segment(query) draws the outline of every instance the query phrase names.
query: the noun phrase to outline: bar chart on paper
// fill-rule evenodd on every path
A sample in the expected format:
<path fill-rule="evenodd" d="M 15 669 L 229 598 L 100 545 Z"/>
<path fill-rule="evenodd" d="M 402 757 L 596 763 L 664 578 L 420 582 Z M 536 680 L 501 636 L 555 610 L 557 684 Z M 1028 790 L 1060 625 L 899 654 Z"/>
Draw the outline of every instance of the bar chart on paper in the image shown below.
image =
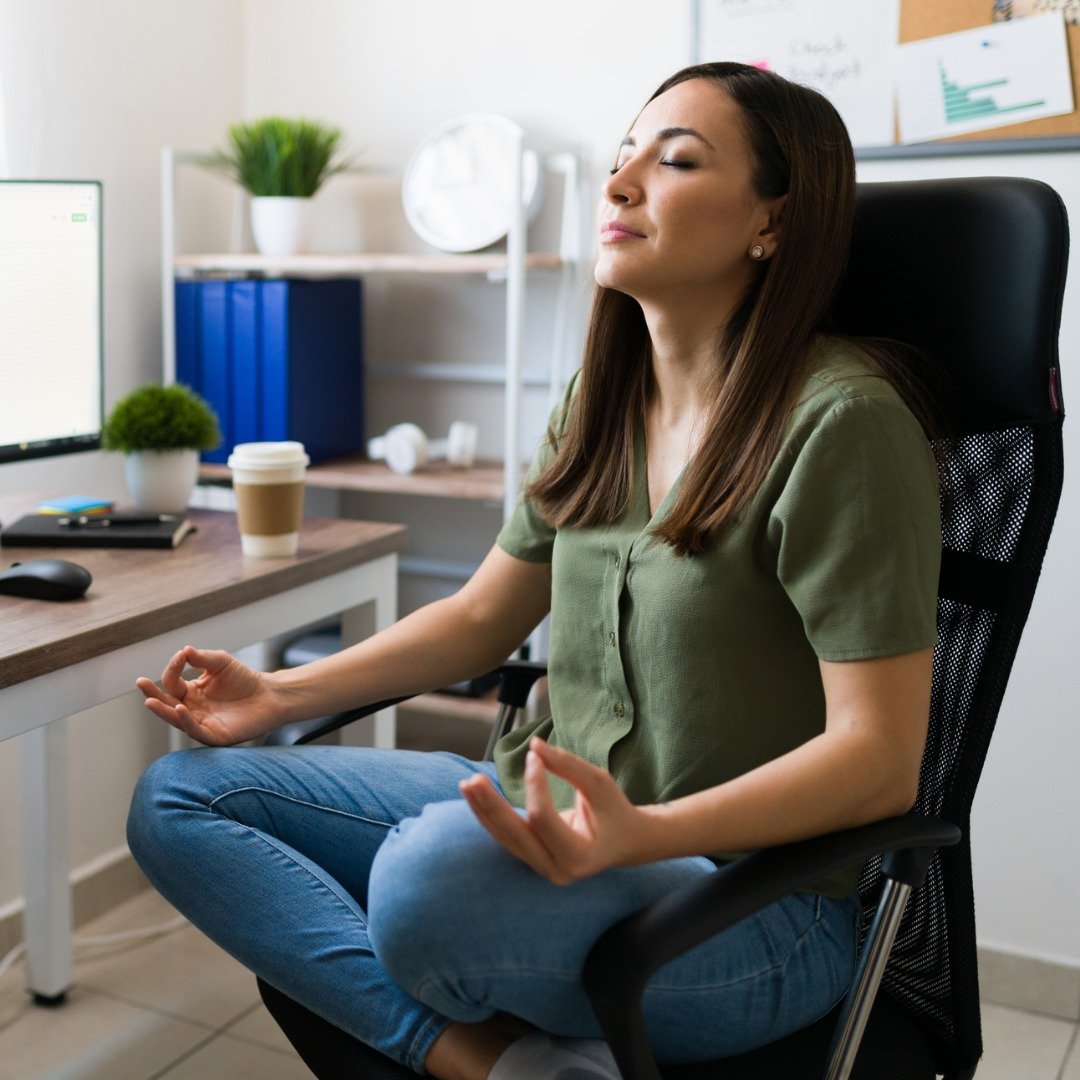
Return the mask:
<path fill-rule="evenodd" d="M 1059 13 L 1032 17 L 904 44 L 898 49 L 897 90 L 901 142 L 909 143 L 969 133 L 1073 111 L 1073 98 L 1064 23 Z"/>
<path fill-rule="evenodd" d="M 945 68 L 940 67 L 940 77 L 945 119 L 948 124 L 954 125 L 978 118 L 1001 117 L 1019 110 L 1030 110 L 1045 106 L 1045 99 L 1037 99 L 1002 105 L 1000 101 L 1008 98 L 1010 79 L 1001 78 L 979 83 L 964 85 L 948 77 Z"/>

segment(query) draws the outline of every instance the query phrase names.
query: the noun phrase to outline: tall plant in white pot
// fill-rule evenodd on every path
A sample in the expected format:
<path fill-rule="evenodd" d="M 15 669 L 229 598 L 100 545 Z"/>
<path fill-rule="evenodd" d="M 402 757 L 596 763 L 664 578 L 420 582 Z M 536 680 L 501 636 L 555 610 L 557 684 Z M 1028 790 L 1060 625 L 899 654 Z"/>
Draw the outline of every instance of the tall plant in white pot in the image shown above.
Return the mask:
<path fill-rule="evenodd" d="M 205 401 L 185 386 L 178 384 L 166 387 L 150 384 L 135 390 L 116 403 L 103 425 L 101 440 L 103 449 L 123 453 L 125 457 L 125 480 L 135 506 L 142 510 L 167 513 L 182 512 L 187 506 L 197 478 L 200 451 L 213 449 L 221 442 L 221 435 L 216 415 Z"/>
<path fill-rule="evenodd" d="M 343 135 L 339 129 L 310 120 L 269 117 L 248 123 L 239 123 L 229 126 L 227 147 L 204 159 L 206 165 L 224 173 L 251 193 L 251 228 L 259 252 L 266 255 L 289 255 L 304 251 L 306 208 L 311 198 L 330 177 L 352 166 L 352 160 L 338 157 Z"/>

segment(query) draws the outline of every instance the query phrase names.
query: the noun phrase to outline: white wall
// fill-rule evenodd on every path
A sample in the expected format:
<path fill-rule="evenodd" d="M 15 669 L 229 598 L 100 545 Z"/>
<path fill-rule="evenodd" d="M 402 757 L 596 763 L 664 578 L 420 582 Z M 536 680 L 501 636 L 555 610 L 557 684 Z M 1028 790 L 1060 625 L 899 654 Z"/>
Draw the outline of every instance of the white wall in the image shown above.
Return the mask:
<path fill-rule="evenodd" d="M 401 166 L 421 136 L 450 115 L 474 109 L 497 109 L 520 121 L 541 140 L 577 143 L 590 158 L 595 187 L 638 106 L 659 81 L 686 61 L 686 5 L 643 0 L 552 0 L 541 6 L 489 0 L 417 0 L 404 4 L 333 0 L 158 3 L 29 4 L 0 0 L 0 55 L 16 169 L 104 177 L 107 190 L 109 398 L 155 373 L 158 356 L 156 154 L 163 142 L 200 149 L 216 143 L 228 120 L 272 113 L 306 114 L 341 125 L 369 164 Z M 1070 613 L 1080 607 L 1080 577 L 1065 557 L 1080 537 L 1075 480 L 1070 475 L 1048 561 L 975 806 L 974 841 L 980 939 L 988 945 L 1080 965 L 1080 870 L 1069 824 L 1077 816 L 1077 745 L 1073 726 L 1080 685 Z M 371 280 L 367 294 L 368 357 L 375 362 L 397 358 L 466 359 L 439 353 L 451 339 L 496 360 L 502 342 L 499 292 L 486 285 L 389 284 Z M 337 178 L 319 195 L 327 247 L 419 246 L 396 207 L 392 181 Z M 1057 186 L 1080 222 L 1080 188 L 1073 154 L 867 163 L 860 170 L 864 180 L 964 173 L 1024 173 L 1045 177 Z M 434 428 L 470 408 L 483 417 L 499 410 L 491 395 L 458 393 L 405 400 L 391 385 L 370 386 L 368 429 L 382 428 L 406 408 Z M 100 755 L 85 772 L 100 792 L 129 789 L 138 770 L 130 760 L 107 764 Z M 1080 337 L 1076 273 L 1067 298 L 1062 348 L 1065 398 Z M 120 831 L 91 845 L 77 820 L 76 863 L 122 840 Z M 15 856 L 11 835 L 0 831 L 0 868 L 10 867 Z M 18 881 L 0 869 L 0 902 L 18 893 Z M 17 477 L 19 487 L 40 486 L 44 474 L 35 469 Z M 15 781 L 9 760 L 0 750 L 0 784 Z M 540 340 L 546 311 L 542 304 L 529 335 Z M 499 429 L 489 421 L 484 438 L 497 447 Z M 88 789 L 80 795 L 87 810 L 100 805 Z M 118 829 L 119 811 L 113 807 L 101 816 Z M 21 70 L 21 105 L 11 80 Z M 115 746 L 130 733 L 108 730 Z"/>
<path fill-rule="evenodd" d="M 188 0 L 183 4 L 146 3 L 141 0 L 99 0 L 91 5 L 77 0 L 0 0 L 0 84 L 5 104 L 9 171 L 12 178 L 100 178 L 104 190 L 106 405 L 139 384 L 160 378 L 159 155 L 162 144 L 205 146 L 216 142 L 241 109 L 242 8 L 238 0 Z M 132 785 L 146 763 L 166 747 L 164 734 L 131 696 L 73 718 L 70 725 L 72 863 L 77 868 L 124 844 L 124 821 Z M 120 468 L 113 455 L 81 454 L 0 468 L 2 490 L 122 494 Z M 0 743 L 0 913 L 21 895 L 17 760 L 17 742 Z"/>

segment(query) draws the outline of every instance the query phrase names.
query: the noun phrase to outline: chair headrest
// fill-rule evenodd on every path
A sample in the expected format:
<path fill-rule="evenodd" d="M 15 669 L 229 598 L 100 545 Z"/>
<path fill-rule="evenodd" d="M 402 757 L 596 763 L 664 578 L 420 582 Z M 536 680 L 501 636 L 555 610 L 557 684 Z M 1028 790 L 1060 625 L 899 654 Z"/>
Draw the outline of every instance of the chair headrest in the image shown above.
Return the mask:
<path fill-rule="evenodd" d="M 1051 389 L 1051 369 L 1058 368 L 1058 337 L 1068 251 L 1068 226 L 1064 205 L 1052 187 L 1033 179 L 987 177 L 859 184 L 851 260 L 833 307 L 836 329 L 845 333 L 894 338 L 923 350 L 942 382 L 944 417 L 958 434 L 1061 419 L 1063 412 L 1059 379 Z"/>

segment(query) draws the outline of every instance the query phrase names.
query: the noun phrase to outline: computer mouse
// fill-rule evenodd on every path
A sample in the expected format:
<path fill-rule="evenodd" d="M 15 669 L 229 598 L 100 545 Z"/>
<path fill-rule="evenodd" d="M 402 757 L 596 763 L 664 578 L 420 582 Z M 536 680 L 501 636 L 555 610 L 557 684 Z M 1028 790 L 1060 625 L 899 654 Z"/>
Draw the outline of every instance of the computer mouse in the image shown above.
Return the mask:
<path fill-rule="evenodd" d="M 85 594 L 93 579 L 88 570 L 78 564 L 64 560 L 52 559 L 41 559 L 22 563 L 16 562 L 7 570 L 0 572 L 0 594 L 45 600 L 60 601 L 80 598 Z"/>

